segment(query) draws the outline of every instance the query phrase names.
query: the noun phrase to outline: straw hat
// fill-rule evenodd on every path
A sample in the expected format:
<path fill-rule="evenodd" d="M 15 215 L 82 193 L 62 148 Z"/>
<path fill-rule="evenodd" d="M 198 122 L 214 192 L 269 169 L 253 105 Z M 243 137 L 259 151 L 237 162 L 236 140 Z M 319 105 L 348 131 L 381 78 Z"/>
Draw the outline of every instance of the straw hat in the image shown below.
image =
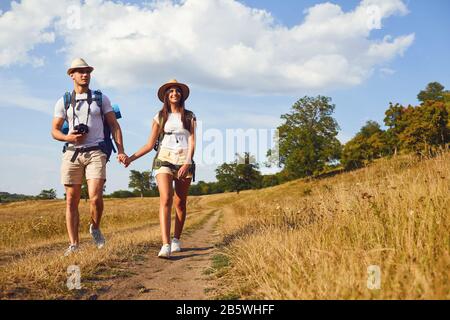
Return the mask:
<path fill-rule="evenodd" d="M 175 79 L 172 79 L 158 89 L 158 97 L 160 101 L 164 102 L 164 96 L 167 90 L 171 87 L 175 86 L 180 88 L 181 89 L 184 100 L 187 100 L 188 96 L 189 96 L 190 90 L 188 86 L 186 84 L 180 83 Z"/>
<path fill-rule="evenodd" d="M 91 73 L 94 69 L 94 68 L 86 63 L 84 59 L 80 58 L 77 58 L 73 60 L 70 67 L 67 71 L 68 76 L 69 75 L 76 69 L 85 68 L 89 68 Z"/>

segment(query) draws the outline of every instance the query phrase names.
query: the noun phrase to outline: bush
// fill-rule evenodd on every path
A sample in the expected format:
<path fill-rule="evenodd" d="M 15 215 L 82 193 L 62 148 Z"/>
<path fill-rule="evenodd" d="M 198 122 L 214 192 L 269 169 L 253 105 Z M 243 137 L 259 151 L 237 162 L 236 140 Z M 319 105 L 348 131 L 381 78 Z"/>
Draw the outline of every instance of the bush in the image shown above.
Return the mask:
<path fill-rule="evenodd" d="M 129 198 L 135 197 L 139 196 L 130 191 L 126 190 L 119 190 L 114 192 L 109 195 L 105 196 L 107 198 Z"/>

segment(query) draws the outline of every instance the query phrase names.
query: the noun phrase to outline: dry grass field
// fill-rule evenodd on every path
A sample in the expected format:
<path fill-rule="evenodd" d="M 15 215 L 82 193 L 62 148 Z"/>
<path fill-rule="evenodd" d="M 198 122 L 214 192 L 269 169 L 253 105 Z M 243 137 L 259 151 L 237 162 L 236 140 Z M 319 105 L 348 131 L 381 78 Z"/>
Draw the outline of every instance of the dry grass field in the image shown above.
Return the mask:
<path fill-rule="evenodd" d="M 124 262 L 129 264 L 144 259 L 149 250 L 158 248 L 160 240 L 158 213 L 159 200 L 155 198 L 146 198 L 142 199 L 105 199 L 105 214 L 101 225 L 107 241 L 107 246 L 100 251 L 93 245 L 88 231 L 89 217 L 89 203 L 80 202 L 80 224 L 81 252 L 71 257 L 61 257 L 68 244 L 64 220 L 65 208 L 65 201 L 35 201 L 9 204 L 0 206 L 0 299 L 43 299 L 76 298 L 82 293 L 91 293 L 96 291 L 102 280 L 128 276 L 128 270 L 122 266 Z M 82 292 L 70 291 L 66 288 L 67 268 L 71 265 L 78 265 L 83 271 L 84 289 Z M 205 215 L 198 203 L 199 198 L 190 199 L 190 218 L 186 223 L 186 232 L 202 223 Z"/>
<path fill-rule="evenodd" d="M 243 192 L 241 199 L 232 203 L 227 210 L 222 223 L 223 249 L 227 267 L 222 273 L 223 296 L 256 299 L 450 299 L 450 293 L 450 208 L 450 154 L 428 160 L 420 161 L 411 156 L 404 156 L 389 160 L 385 159 L 379 160 L 370 167 L 320 180 L 299 180 L 265 190 Z M 368 266 L 379 266 L 381 285 L 378 290 L 368 290 Z"/>
<path fill-rule="evenodd" d="M 186 227 L 187 233 L 200 229 L 214 212 L 218 219 L 214 229 L 218 234 L 215 254 L 210 257 L 211 267 L 203 271 L 206 276 L 215 280 L 216 288 L 209 290 L 208 298 L 273 299 L 450 299 L 449 271 L 450 267 L 450 210 L 450 153 L 435 158 L 421 161 L 411 156 L 403 156 L 392 159 L 382 159 L 366 168 L 318 180 L 301 179 L 267 189 L 189 198 L 189 214 Z M 62 254 L 67 245 L 63 201 L 32 201 L 0 205 L 0 299 L 87 299 L 102 290 L 103 283 L 133 276 L 130 270 L 139 273 L 136 262 L 152 263 L 147 258 L 159 249 L 158 199 L 105 199 L 105 214 L 102 227 L 108 242 L 104 249 L 98 250 L 92 245 L 88 232 L 88 203 L 81 201 L 80 210 L 81 253 L 63 259 Z M 79 265 L 83 271 L 83 288 L 81 292 L 69 291 L 66 286 L 68 265 Z M 381 288 L 368 289 L 368 267 L 374 265 L 380 268 Z"/>

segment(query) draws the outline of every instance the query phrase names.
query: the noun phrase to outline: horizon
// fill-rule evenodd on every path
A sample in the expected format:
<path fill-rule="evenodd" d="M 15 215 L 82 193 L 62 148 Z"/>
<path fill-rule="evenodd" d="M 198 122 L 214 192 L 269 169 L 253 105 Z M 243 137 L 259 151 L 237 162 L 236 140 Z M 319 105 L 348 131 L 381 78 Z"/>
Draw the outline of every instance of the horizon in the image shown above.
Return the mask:
<path fill-rule="evenodd" d="M 115 1 L 81 3 L 75 0 L 45 0 L 39 5 L 29 0 L 23 0 L 13 4 L 9 1 L 0 3 L 0 80 L 3 90 L 0 96 L 0 107 L 5 116 L 0 118 L 1 146 L 0 192 L 15 194 L 37 194 L 44 189 L 56 189 L 59 199 L 64 193 L 59 174 L 62 143 L 53 140 L 49 134 L 55 102 L 73 86 L 65 72 L 71 59 L 80 56 L 95 67 L 91 89 L 100 89 L 116 104 L 120 105 L 123 118 L 119 120 L 124 136 L 125 151 L 129 156 L 147 141 L 151 120 L 161 106 L 155 92 L 161 84 L 174 77 L 190 86 L 192 92 L 186 107 L 194 112 L 203 125 L 203 147 L 198 151 L 203 159 L 214 148 L 211 142 L 215 136 L 222 136 L 222 160 L 228 161 L 235 151 L 233 138 L 233 151 L 227 149 L 227 130 L 254 129 L 258 132 L 270 132 L 281 124 L 280 116 L 289 112 L 293 104 L 303 96 L 328 95 L 336 106 L 333 116 L 341 127 L 338 137 L 342 144 L 351 139 L 368 120 L 376 121 L 384 128 L 384 113 L 390 102 L 418 106 L 417 94 L 431 82 L 439 82 L 448 90 L 450 85 L 449 62 L 446 55 L 450 48 L 450 43 L 444 41 L 450 23 L 445 17 L 450 8 L 450 2 L 443 0 L 427 2 L 393 0 L 337 1 L 292 1 L 220 0 L 150 1 L 130 1 L 125 4 Z M 113 155 L 108 166 L 106 195 L 118 190 L 127 190 L 129 170 L 148 171 L 154 156 L 153 152 L 126 169 L 120 166 Z M 219 161 L 214 160 L 199 167 L 197 181 L 211 182 L 215 180 L 214 168 Z M 168 17 L 177 17 L 172 27 L 163 20 Z M 204 12 L 200 20 L 197 12 Z M 105 16 L 95 15 L 101 11 Z"/>

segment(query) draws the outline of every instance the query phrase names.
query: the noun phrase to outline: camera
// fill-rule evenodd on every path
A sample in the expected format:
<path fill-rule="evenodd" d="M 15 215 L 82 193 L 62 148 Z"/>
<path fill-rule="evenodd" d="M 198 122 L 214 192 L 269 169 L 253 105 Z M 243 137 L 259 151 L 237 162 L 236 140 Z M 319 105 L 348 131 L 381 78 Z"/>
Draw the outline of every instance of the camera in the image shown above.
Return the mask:
<path fill-rule="evenodd" d="M 82 134 L 83 135 L 88 133 L 89 131 L 89 127 L 87 125 L 83 124 L 79 124 L 74 127 L 74 130 L 77 131 L 78 134 Z"/>

